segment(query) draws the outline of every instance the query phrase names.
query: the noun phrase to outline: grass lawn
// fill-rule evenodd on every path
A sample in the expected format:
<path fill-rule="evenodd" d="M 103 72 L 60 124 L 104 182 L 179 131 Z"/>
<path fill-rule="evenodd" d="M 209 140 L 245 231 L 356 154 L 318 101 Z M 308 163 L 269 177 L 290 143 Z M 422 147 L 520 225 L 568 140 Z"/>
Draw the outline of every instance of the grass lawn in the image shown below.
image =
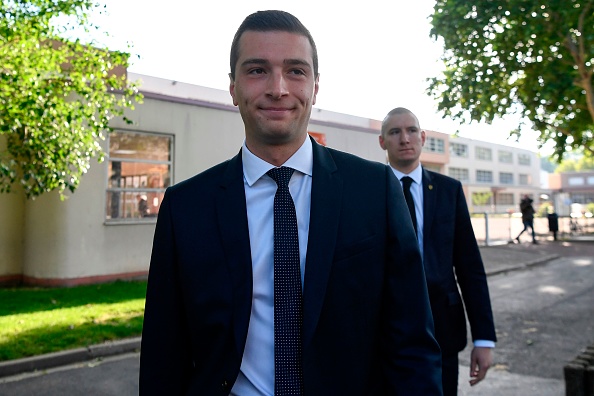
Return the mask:
<path fill-rule="evenodd" d="M 0 288 L 0 361 L 8 360 L 86 346 L 110 340 L 139 336 L 142 328 L 146 287 L 146 281 L 135 281 L 83 286 L 68 288 Z"/>

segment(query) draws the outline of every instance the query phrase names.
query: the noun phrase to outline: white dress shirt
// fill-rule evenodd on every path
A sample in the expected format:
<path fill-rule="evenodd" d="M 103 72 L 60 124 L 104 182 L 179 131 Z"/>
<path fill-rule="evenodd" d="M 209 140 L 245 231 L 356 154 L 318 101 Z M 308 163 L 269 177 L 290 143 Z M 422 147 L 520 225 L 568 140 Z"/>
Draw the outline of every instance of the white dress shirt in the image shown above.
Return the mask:
<path fill-rule="evenodd" d="M 247 337 L 239 375 L 230 394 L 236 396 L 274 396 L 274 302 L 273 296 L 274 284 L 273 264 L 274 256 L 274 231 L 273 214 L 274 198 L 277 188 L 276 182 L 266 174 L 273 166 L 250 152 L 244 142 L 242 150 L 243 169 L 253 276 L 253 289 L 252 306 Z M 282 165 L 295 169 L 289 183 L 289 190 L 295 204 L 298 226 L 298 230 L 301 276 L 303 286 L 310 217 L 313 153 L 311 140 L 307 137 L 304 143 L 296 153 Z"/>
<path fill-rule="evenodd" d="M 423 211 L 423 200 L 422 177 L 422 168 L 420 164 L 419 166 L 409 174 L 405 174 L 392 167 L 391 168 L 396 177 L 402 182 L 401 179 L 406 176 L 412 178 L 413 182 L 410 187 L 410 191 L 413 198 L 415 210 L 417 227 L 417 238 L 422 258 L 423 256 L 423 218 L 424 220 Z"/>

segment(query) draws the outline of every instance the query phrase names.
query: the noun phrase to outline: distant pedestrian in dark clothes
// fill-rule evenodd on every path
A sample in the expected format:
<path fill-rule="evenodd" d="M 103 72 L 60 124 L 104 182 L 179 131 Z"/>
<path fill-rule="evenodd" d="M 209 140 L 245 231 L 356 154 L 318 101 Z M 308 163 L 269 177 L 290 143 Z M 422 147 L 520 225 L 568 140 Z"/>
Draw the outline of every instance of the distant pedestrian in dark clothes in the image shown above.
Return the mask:
<path fill-rule="evenodd" d="M 138 212 L 140 217 L 145 217 L 149 215 L 150 211 L 148 207 L 147 196 L 145 195 L 138 195 Z"/>
<path fill-rule="evenodd" d="M 522 200 L 521 199 L 520 206 L 520 210 L 522 214 L 522 220 L 524 227 L 522 231 L 518 235 L 515 239 L 519 244 L 520 242 L 519 237 L 530 227 L 532 234 L 532 243 L 537 244 L 535 236 L 534 226 L 533 224 L 535 211 L 532 205 L 533 200 L 526 194 Z"/>

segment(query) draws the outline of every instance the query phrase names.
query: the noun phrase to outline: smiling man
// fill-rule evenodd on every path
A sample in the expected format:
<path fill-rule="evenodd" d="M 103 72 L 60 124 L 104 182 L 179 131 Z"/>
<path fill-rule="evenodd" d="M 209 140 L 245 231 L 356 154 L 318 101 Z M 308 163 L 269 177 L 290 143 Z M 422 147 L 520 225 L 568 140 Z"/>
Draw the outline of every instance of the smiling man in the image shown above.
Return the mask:
<path fill-rule="evenodd" d="M 316 46 L 308 30 L 293 15 L 280 11 L 261 11 L 247 17 L 236 33 L 231 50 L 230 94 L 244 121 L 245 139 L 239 155 L 168 189 L 163 200 L 154 237 L 143 328 L 140 373 L 140 394 L 269 396 L 276 395 L 441 395 L 440 354 L 435 338 L 420 254 L 399 183 L 388 167 L 318 145 L 307 135 L 308 120 L 318 92 L 319 75 Z"/>

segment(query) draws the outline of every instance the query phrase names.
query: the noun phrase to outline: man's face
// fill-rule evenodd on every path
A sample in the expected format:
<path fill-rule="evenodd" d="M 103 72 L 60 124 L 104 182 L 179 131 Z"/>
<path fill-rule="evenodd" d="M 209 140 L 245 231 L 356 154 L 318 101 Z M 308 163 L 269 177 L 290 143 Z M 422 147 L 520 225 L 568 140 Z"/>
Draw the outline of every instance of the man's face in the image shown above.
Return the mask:
<path fill-rule="evenodd" d="M 274 31 L 266 32 L 246 31 L 241 37 L 239 43 L 239 56 L 236 66 L 235 80 L 231 80 L 230 91 L 234 104 L 238 106 L 245 125 L 246 143 L 250 148 L 254 145 L 263 146 L 280 145 L 302 141 L 305 137 L 312 107 L 315 103 L 318 90 L 318 80 L 313 70 L 312 48 L 306 36 L 286 32 Z"/>
<path fill-rule="evenodd" d="M 394 114 L 387 120 L 383 129 L 385 133 L 379 137 L 380 146 L 387 151 L 390 164 L 395 168 L 407 174 L 419 165 L 419 160 L 426 137 L 425 132 L 420 129 L 418 119 L 410 113 Z"/>

